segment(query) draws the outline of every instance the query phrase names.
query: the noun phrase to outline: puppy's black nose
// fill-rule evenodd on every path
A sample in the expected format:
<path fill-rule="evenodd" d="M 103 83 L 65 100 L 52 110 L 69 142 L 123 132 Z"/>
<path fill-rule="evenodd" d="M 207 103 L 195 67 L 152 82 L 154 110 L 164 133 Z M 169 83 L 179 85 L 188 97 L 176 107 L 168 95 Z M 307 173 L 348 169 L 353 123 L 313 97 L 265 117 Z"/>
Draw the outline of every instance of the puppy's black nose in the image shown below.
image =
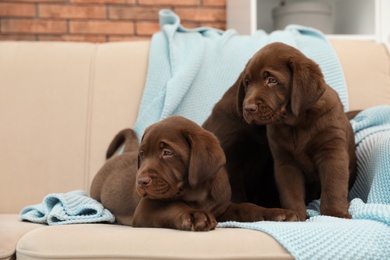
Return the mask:
<path fill-rule="evenodd" d="M 257 105 L 252 103 L 253 104 L 246 104 L 244 107 L 244 109 L 246 113 L 251 115 L 255 113 L 258 109 L 258 106 Z"/>
<path fill-rule="evenodd" d="M 146 176 L 141 176 L 143 177 L 139 177 L 137 181 L 138 185 L 143 186 L 141 187 L 146 187 L 150 184 L 152 180 L 151 178 Z"/>

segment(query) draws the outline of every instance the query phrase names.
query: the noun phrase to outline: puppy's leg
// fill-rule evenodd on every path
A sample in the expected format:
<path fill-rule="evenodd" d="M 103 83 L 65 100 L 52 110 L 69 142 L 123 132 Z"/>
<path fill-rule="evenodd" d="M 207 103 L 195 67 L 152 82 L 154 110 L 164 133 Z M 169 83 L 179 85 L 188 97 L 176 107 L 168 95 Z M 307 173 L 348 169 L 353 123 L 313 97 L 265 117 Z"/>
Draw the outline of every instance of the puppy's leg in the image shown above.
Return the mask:
<path fill-rule="evenodd" d="M 206 231 L 215 229 L 217 223 L 214 215 L 206 211 L 192 208 L 180 201 L 163 201 L 146 199 L 144 198 L 139 203 L 133 217 L 133 227 L 147 227 L 168 228 L 192 231 Z"/>
<path fill-rule="evenodd" d="M 321 214 L 344 218 L 352 218 L 348 211 L 349 204 L 347 198 L 348 193 L 349 171 L 348 166 L 349 158 L 347 152 L 339 149 L 339 151 L 332 153 L 327 153 L 328 155 L 326 158 L 322 157 L 319 166 L 319 172 L 321 183 L 321 204 L 320 206 Z"/>
<path fill-rule="evenodd" d="M 282 208 L 287 209 L 293 210 L 297 212 L 300 220 L 303 221 L 306 219 L 305 191 L 305 182 L 303 174 L 300 169 L 290 164 L 283 162 L 279 161 L 275 161 L 275 170 L 274 172 L 278 190 L 279 192 Z"/>
<path fill-rule="evenodd" d="M 245 190 L 245 185 L 243 179 L 244 174 L 245 173 L 241 172 L 240 167 L 236 167 L 230 166 L 228 172 L 233 173 L 235 173 L 229 176 L 229 181 L 231 184 L 231 193 L 232 193 L 231 197 L 231 201 L 236 202 L 236 203 L 248 201 Z M 230 165 L 232 164 L 230 161 Z"/>
<path fill-rule="evenodd" d="M 129 215 L 115 215 L 116 222 L 119 224 L 128 226 L 132 226 L 133 220 L 133 216 Z"/>
<path fill-rule="evenodd" d="M 221 215 L 217 217 L 217 221 L 221 222 L 226 221 L 250 222 L 267 220 L 272 221 L 298 221 L 299 219 L 297 213 L 294 211 L 276 208 L 267 208 L 261 207 L 251 203 L 231 203 L 225 212 Z"/>

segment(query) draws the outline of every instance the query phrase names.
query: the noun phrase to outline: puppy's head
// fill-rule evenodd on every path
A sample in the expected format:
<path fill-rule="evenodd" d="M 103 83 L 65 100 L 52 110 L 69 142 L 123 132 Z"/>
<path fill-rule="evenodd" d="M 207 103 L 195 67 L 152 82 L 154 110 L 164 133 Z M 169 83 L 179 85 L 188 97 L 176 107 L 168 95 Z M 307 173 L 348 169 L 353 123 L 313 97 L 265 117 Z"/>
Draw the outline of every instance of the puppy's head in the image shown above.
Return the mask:
<path fill-rule="evenodd" d="M 239 84 L 238 89 L 238 106 L 239 112 L 248 123 L 263 124 L 270 124 L 278 122 L 282 122 L 291 114 L 297 117 L 303 112 L 315 104 L 322 95 L 325 90 L 326 86 L 322 73 L 318 65 L 298 50 L 288 45 L 281 43 L 272 43 L 267 45 L 260 50 L 250 59 L 236 84 Z"/>
<path fill-rule="evenodd" d="M 187 189 L 192 189 L 197 187 L 213 177 L 216 172 L 225 164 L 225 158 L 224 153 L 216 137 L 211 133 L 205 130 L 195 123 L 189 120 L 179 116 L 171 116 L 147 128 L 142 138 L 139 151 L 139 168 L 136 179 L 137 191 L 141 197 L 147 197 L 153 199 L 174 199 L 179 198 L 184 195 Z"/>

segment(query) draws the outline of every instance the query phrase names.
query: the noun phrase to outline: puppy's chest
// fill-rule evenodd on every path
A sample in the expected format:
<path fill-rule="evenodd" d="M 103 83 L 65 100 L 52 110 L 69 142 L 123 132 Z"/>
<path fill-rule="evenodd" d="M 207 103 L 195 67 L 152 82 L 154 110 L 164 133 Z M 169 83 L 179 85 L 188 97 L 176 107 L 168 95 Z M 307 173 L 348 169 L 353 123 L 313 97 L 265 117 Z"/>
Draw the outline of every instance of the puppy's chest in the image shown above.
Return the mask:
<path fill-rule="evenodd" d="M 313 159 L 315 152 L 312 144 L 315 137 L 312 132 L 304 129 L 300 129 L 284 128 L 283 127 L 270 132 L 274 133 L 270 137 L 271 146 L 277 146 L 277 150 L 280 152 L 280 156 L 287 158 L 293 163 L 298 165 L 302 169 L 304 173 L 309 174 L 313 173 L 315 170 L 315 164 Z"/>
<path fill-rule="evenodd" d="M 196 189 L 192 190 L 189 190 L 183 195 L 182 200 L 188 204 L 196 208 L 198 208 L 203 207 L 203 206 L 208 199 L 209 195 L 209 194 L 206 190 L 202 189 Z"/>

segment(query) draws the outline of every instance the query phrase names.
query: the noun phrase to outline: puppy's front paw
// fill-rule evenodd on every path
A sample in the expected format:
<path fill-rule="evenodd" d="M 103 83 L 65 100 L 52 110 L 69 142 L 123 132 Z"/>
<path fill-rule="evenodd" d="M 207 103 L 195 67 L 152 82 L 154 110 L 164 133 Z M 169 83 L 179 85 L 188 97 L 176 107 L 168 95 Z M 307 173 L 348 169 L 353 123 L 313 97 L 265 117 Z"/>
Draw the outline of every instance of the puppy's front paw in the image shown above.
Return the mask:
<path fill-rule="evenodd" d="M 347 213 L 348 214 L 343 214 L 337 217 L 340 217 L 338 218 L 352 219 L 352 215 Z"/>
<path fill-rule="evenodd" d="M 342 212 L 325 212 L 321 211 L 321 215 L 325 215 L 330 216 L 341 218 L 350 219 L 352 219 L 352 215 L 348 213 Z"/>
<path fill-rule="evenodd" d="M 179 229 L 191 231 L 207 231 L 215 229 L 217 222 L 213 214 L 210 213 L 206 211 L 198 210 L 194 210 L 183 213 L 181 217 L 181 228 L 179 228 Z"/>
<path fill-rule="evenodd" d="M 274 221 L 299 221 L 301 220 L 299 216 L 298 217 L 298 213 L 292 210 L 281 209 L 277 208 L 271 208 L 273 209 L 269 209 L 265 216 L 265 220 Z"/>

